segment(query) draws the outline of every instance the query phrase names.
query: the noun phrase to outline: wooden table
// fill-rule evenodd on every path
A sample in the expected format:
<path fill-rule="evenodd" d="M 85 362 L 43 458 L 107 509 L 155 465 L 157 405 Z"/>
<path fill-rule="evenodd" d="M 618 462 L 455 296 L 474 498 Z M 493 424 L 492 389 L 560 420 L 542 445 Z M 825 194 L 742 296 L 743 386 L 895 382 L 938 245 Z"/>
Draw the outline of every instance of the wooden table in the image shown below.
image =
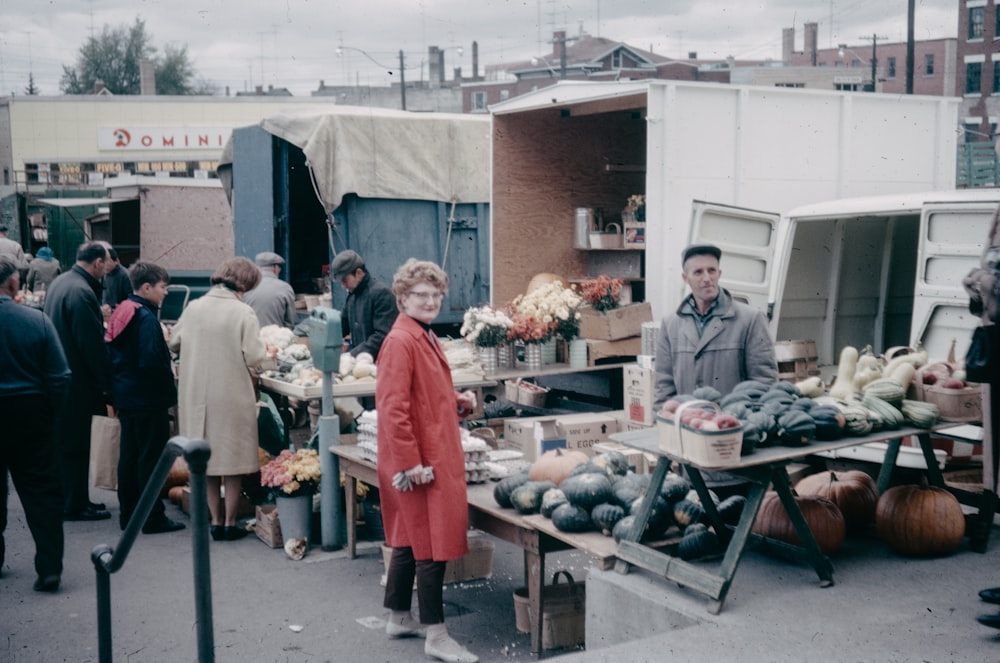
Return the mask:
<path fill-rule="evenodd" d="M 613 540 L 598 533 L 570 534 L 558 531 L 549 520 L 541 516 L 522 516 L 514 510 L 499 507 L 493 498 L 493 483 L 468 485 L 469 525 L 522 548 L 524 556 L 524 573 L 528 596 L 529 612 L 532 626 L 530 634 L 532 653 L 540 653 L 542 649 L 542 621 L 538 616 L 543 614 L 544 603 L 543 588 L 545 577 L 545 554 L 576 548 L 595 556 L 597 565 L 604 569 L 612 568 L 615 558 L 616 547 Z M 340 458 L 340 468 L 345 478 L 345 495 L 354 495 L 357 480 L 378 487 L 376 464 L 364 457 L 358 447 L 352 445 L 330 446 L 330 451 Z M 350 558 L 356 557 L 356 526 L 353 518 L 347 518 L 347 551 Z"/>
<path fill-rule="evenodd" d="M 752 483 L 740 521 L 732 531 L 723 524 L 708 493 L 701 471 L 714 468 L 703 468 L 660 450 L 658 429 L 654 428 L 611 435 L 614 440 L 659 457 L 632 530 L 618 545 L 616 570 L 627 574 L 630 563 L 709 596 L 708 611 L 715 615 L 720 611 L 751 533 L 751 529 L 768 487 L 773 486 L 789 515 L 802 543 L 800 547 L 767 540 L 769 545 L 809 563 L 817 571 L 822 588 L 834 584 L 832 563 L 821 551 L 794 499 L 786 466 L 813 453 L 838 449 L 876 441 L 889 444 L 877 481 L 880 494 L 888 488 L 902 441 L 909 436 L 917 436 L 927 467 L 928 481 L 932 485 L 949 489 L 961 502 L 978 508 L 977 527 L 968 529 L 973 549 L 984 550 L 996 507 L 996 496 L 991 493 L 977 494 L 950 489 L 945 485 L 934 454 L 929 431 L 915 428 L 903 428 L 893 431 L 883 431 L 863 437 L 851 437 L 833 441 L 816 441 L 802 447 L 766 447 L 741 458 L 740 464 L 723 469 Z M 717 570 L 713 571 L 650 548 L 638 542 L 649 516 L 655 497 L 672 460 L 684 466 L 720 539 L 727 542 L 725 554 Z"/>

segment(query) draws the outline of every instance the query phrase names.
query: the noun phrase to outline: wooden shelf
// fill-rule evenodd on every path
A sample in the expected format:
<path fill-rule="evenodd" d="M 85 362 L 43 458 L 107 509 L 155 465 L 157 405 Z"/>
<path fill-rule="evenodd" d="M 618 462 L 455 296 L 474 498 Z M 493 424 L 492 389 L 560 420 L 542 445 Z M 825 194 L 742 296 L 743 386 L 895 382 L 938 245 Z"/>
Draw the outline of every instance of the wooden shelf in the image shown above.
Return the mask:
<path fill-rule="evenodd" d="M 575 247 L 575 249 L 581 251 L 644 251 L 646 247 L 624 247 L 602 248 L 582 248 Z"/>

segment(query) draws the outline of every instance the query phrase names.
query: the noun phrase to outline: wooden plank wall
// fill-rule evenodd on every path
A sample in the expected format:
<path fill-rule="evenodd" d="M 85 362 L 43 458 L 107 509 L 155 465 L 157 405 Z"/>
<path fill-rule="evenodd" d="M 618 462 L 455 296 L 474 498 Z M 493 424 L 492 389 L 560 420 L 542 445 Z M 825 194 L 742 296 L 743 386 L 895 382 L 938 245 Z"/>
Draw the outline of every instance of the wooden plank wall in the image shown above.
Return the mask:
<path fill-rule="evenodd" d="M 603 207 L 605 222 L 620 222 L 620 215 L 629 195 L 645 191 L 645 171 L 613 172 L 606 169 L 607 164 L 645 165 L 646 147 L 645 108 L 574 116 L 572 110 L 555 108 L 493 116 L 493 185 L 491 214 L 493 223 L 493 305 L 502 305 L 524 291 L 532 276 L 541 272 L 552 272 L 571 279 L 587 274 L 587 253 L 573 248 L 576 207 Z"/>

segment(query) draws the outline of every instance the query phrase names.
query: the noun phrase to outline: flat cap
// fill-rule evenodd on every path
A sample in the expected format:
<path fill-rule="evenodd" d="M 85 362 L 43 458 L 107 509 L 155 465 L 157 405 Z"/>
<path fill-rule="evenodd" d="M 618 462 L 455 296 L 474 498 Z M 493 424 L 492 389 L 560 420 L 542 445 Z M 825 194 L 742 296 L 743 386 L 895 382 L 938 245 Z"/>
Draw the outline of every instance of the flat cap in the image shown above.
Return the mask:
<path fill-rule="evenodd" d="M 699 255 L 707 255 L 714 256 L 717 260 L 721 258 L 721 249 L 714 245 L 710 244 L 693 244 L 685 248 L 682 253 L 682 266 L 691 257 Z"/>
<path fill-rule="evenodd" d="M 18 272 L 18 266 L 12 257 L 5 255 L 0 255 L 0 285 L 6 283 L 14 274 Z"/>
<path fill-rule="evenodd" d="M 281 256 L 273 252 L 261 252 L 256 255 L 255 260 L 256 265 L 260 267 L 267 267 L 275 265 L 282 265 L 286 262 Z"/>
<path fill-rule="evenodd" d="M 331 265 L 331 273 L 334 279 L 340 280 L 345 276 L 349 274 L 353 274 L 357 269 L 366 267 L 364 261 L 359 254 L 352 250 L 344 250 L 336 255 Z"/>

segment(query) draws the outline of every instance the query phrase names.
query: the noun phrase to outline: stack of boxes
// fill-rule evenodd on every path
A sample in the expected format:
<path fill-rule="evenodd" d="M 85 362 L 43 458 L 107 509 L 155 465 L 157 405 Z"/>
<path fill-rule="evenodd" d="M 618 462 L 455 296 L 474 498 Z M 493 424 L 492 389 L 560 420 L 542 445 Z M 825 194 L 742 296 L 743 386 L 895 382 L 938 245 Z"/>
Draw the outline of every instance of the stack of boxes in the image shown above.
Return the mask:
<path fill-rule="evenodd" d="M 628 356 L 636 356 L 642 353 L 641 331 L 643 324 L 652 321 L 652 306 L 648 302 L 625 305 L 604 313 L 588 308 L 581 310 L 580 336 L 588 341 L 588 364 L 595 365 L 600 359 Z"/>

